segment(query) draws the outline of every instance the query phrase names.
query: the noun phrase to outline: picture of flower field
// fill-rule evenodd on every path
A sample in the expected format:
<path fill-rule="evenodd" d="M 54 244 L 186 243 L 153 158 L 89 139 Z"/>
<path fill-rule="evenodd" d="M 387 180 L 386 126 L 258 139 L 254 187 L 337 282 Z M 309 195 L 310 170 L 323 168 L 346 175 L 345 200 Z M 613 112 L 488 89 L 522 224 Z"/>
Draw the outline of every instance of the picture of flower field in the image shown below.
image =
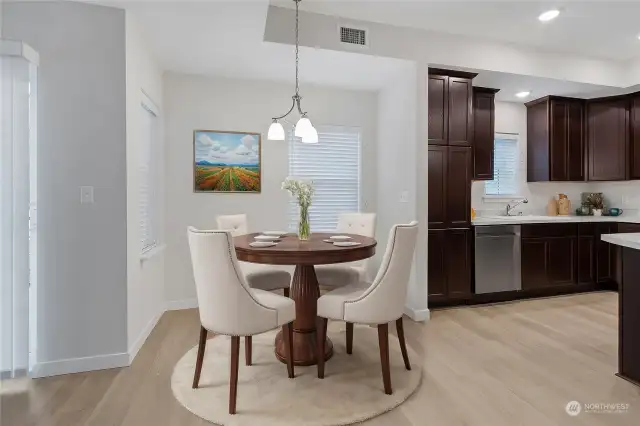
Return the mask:
<path fill-rule="evenodd" d="M 197 130 L 194 133 L 194 188 L 196 192 L 260 192 L 261 175 L 260 162 L 260 150 L 261 138 L 260 134 L 252 133 Z"/>

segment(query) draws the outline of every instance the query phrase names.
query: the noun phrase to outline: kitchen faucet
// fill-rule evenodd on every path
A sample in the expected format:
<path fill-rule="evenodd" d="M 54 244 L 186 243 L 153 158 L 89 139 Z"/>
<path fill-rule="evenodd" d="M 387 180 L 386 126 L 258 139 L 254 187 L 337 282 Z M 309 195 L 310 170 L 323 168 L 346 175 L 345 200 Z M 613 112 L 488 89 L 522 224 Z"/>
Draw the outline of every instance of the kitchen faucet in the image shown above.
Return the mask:
<path fill-rule="evenodd" d="M 526 198 L 518 201 L 514 200 L 511 201 L 516 201 L 515 204 L 511 205 L 512 204 L 507 204 L 506 209 L 506 215 L 509 216 L 513 216 L 515 215 L 511 213 L 513 210 L 514 209 L 521 204 L 526 203 L 524 204 L 528 203 L 528 200 Z M 520 212 L 519 214 L 521 215 L 522 213 Z"/>

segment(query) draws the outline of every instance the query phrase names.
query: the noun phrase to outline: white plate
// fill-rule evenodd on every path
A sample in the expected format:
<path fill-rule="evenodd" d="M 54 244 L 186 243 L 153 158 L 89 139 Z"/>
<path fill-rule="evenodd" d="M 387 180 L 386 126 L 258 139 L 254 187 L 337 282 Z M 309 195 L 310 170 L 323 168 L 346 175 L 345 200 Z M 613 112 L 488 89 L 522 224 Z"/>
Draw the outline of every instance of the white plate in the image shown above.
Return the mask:
<path fill-rule="evenodd" d="M 266 231 L 262 233 L 264 234 L 263 235 L 271 236 L 275 236 L 280 237 L 288 233 L 285 231 Z"/>
<path fill-rule="evenodd" d="M 344 241 L 337 241 L 333 243 L 335 245 L 333 246 L 344 247 L 349 247 L 356 246 L 361 244 L 360 242 Z"/>
<path fill-rule="evenodd" d="M 340 235 L 334 235 L 336 236 L 331 236 L 330 239 L 334 241 L 342 241 L 351 239 L 351 237 L 350 236 Z"/>
<path fill-rule="evenodd" d="M 279 239 L 279 236 L 265 235 L 258 235 L 254 237 L 255 240 L 262 241 L 274 241 Z"/>
<path fill-rule="evenodd" d="M 260 248 L 272 247 L 276 245 L 276 243 L 275 242 L 263 241 L 256 241 L 249 244 L 251 247 Z"/>

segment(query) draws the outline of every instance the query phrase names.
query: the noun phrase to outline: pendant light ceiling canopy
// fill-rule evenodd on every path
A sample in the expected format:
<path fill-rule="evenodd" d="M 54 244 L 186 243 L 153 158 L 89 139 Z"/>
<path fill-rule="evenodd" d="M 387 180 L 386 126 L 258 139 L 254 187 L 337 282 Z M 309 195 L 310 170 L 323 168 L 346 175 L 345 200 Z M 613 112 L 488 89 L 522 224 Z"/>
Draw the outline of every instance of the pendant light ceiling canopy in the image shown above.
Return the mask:
<path fill-rule="evenodd" d="M 299 4 L 301 0 L 293 0 L 296 5 L 295 36 L 295 93 L 292 97 L 292 106 L 285 114 L 272 119 L 272 123 L 268 131 L 268 140 L 285 140 L 285 132 L 283 127 L 279 120 L 283 120 L 297 107 L 300 118 L 295 127 L 295 136 L 302 138 L 303 143 L 318 143 L 318 133 L 307 116 L 307 113 L 302 111 L 301 104 L 302 97 L 299 94 Z"/>

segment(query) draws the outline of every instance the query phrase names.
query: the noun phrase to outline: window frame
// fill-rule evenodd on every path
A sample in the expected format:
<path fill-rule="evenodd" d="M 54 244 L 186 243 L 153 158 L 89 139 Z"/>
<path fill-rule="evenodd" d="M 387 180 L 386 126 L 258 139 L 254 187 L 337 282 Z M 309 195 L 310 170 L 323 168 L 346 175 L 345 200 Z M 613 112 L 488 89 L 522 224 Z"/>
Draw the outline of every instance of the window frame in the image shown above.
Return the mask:
<path fill-rule="evenodd" d="M 353 125 L 320 124 L 316 124 L 316 130 L 318 131 L 319 139 L 318 144 L 323 144 L 322 135 L 326 133 L 342 133 L 347 134 L 351 133 L 357 135 L 357 153 L 357 168 L 356 179 L 357 194 L 356 198 L 357 206 L 356 211 L 348 211 L 354 213 L 362 211 L 363 201 L 362 174 L 362 158 L 363 154 L 362 131 L 362 127 Z M 297 176 L 292 169 L 292 159 L 291 157 L 293 144 L 302 144 L 301 138 L 294 137 L 293 129 L 287 133 L 288 149 L 288 176 L 305 180 L 309 180 L 309 178 L 304 176 Z M 297 233 L 298 219 L 298 210 L 297 201 L 291 196 L 288 211 L 288 229 Z M 314 228 L 312 224 L 312 232 L 328 232 L 335 231 L 335 227 L 331 229 L 319 228 Z M 313 215 L 310 216 L 311 223 L 313 223 Z M 314 202 L 310 208 L 313 209 Z"/>
<path fill-rule="evenodd" d="M 499 132 L 494 132 L 494 174 L 495 172 L 495 142 L 497 139 L 508 140 L 513 140 L 516 147 L 516 155 L 514 169 L 514 181 L 515 193 L 511 194 L 487 194 L 487 183 L 490 181 L 485 181 L 483 192 L 483 201 L 488 202 L 508 202 L 508 201 L 524 199 L 524 196 L 520 195 L 521 189 L 521 154 L 520 137 L 519 133 Z"/>
<path fill-rule="evenodd" d="M 139 106 L 153 116 L 152 126 L 150 130 L 151 134 L 148 150 L 149 155 L 148 160 L 149 165 L 146 174 L 148 176 L 147 189 L 148 194 L 147 213 L 148 222 L 147 226 L 151 228 L 152 243 L 145 245 L 141 235 L 142 231 L 140 226 L 143 216 L 140 204 L 141 192 L 143 181 L 142 171 L 145 149 L 144 144 L 148 142 L 143 139 L 143 126 L 147 123 L 141 123 L 139 130 L 140 144 L 138 148 L 139 159 L 137 167 L 139 182 L 137 190 L 138 192 L 138 239 L 140 246 L 140 252 L 141 260 L 145 260 L 149 258 L 157 251 L 163 247 L 158 222 L 158 215 L 157 211 L 160 207 L 157 192 L 152 187 L 153 176 L 158 174 L 158 169 L 156 163 L 159 159 L 153 148 L 153 140 L 159 136 L 159 125 L 160 113 L 158 107 L 155 102 L 141 89 L 141 98 Z"/>

